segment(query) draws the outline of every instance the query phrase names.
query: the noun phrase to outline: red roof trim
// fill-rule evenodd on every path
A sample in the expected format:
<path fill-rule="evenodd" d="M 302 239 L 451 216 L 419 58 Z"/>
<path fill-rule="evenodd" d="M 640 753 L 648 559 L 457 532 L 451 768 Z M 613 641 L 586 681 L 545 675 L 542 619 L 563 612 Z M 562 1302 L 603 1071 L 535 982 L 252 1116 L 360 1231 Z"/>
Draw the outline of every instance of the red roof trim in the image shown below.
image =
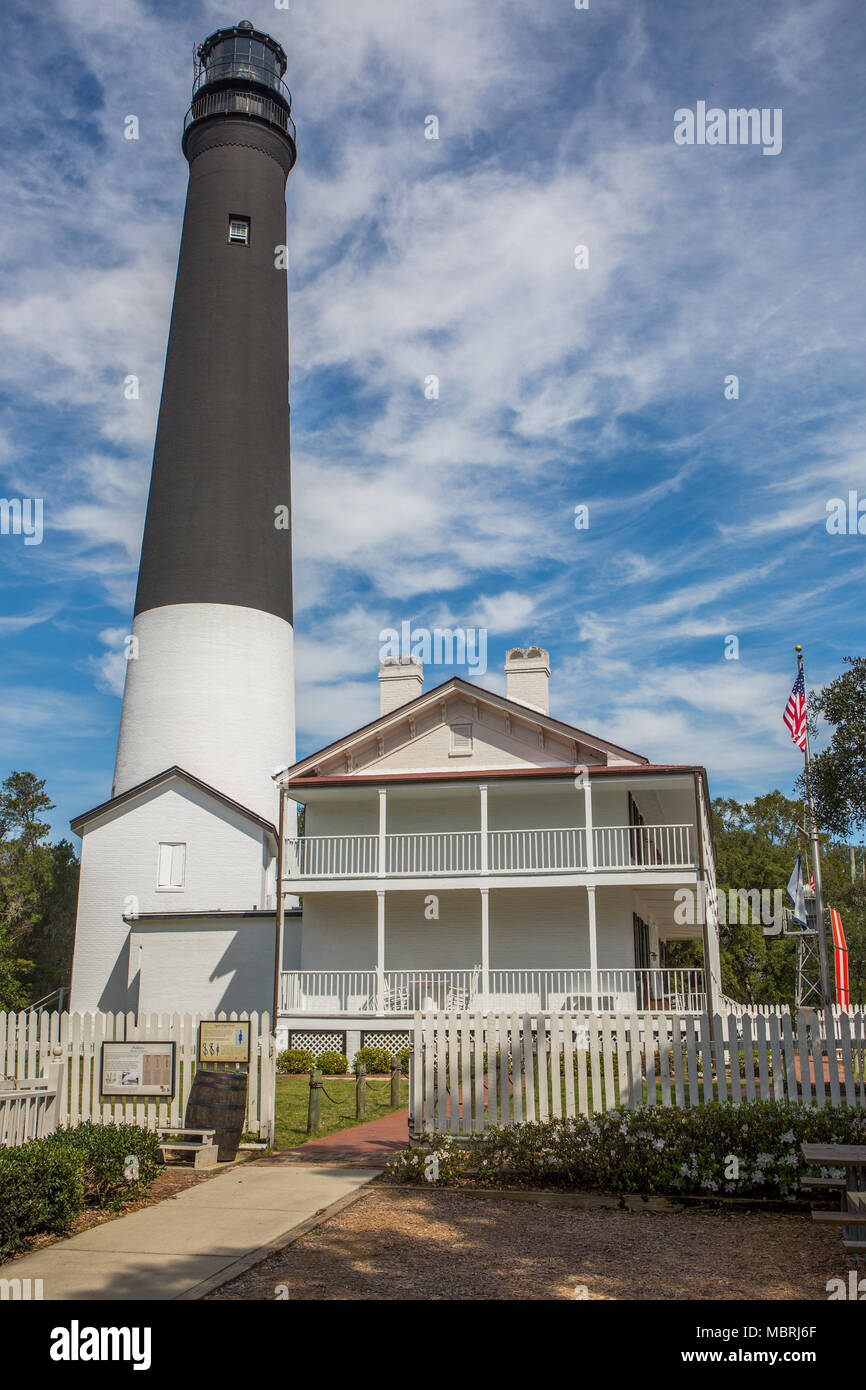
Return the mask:
<path fill-rule="evenodd" d="M 462 771 L 403 773 L 384 773 L 377 775 L 346 774 L 324 777 L 313 776 L 293 778 L 287 784 L 288 790 L 321 787 L 346 787 L 356 785 L 380 785 L 384 783 L 421 783 L 431 781 L 484 781 L 492 779 L 548 778 L 573 778 L 582 767 L 554 765 L 547 767 L 466 770 Z M 651 774 L 705 774 L 701 766 L 686 765 L 620 764 L 616 765 L 590 765 L 588 770 L 591 777 L 644 775 Z"/>

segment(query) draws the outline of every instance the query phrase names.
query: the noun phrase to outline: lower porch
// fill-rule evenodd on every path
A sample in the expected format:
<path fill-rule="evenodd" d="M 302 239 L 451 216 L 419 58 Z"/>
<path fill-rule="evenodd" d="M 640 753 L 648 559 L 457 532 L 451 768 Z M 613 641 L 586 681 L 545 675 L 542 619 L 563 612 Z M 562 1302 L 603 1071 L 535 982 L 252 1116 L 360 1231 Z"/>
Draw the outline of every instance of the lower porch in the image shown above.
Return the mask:
<path fill-rule="evenodd" d="M 671 940 L 700 939 L 700 927 L 677 925 L 674 914 L 676 882 L 658 886 L 581 886 L 451 890 L 437 893 L 394 891 L 311 893 L 304 896 L 302 927 L 296 939 L 285 941 L 279 1005 L 281 1020 L 355 1020 L 360 1028 L 377 1019 L 404 1019 L 418 1011 L 629 1013 L 634 1012 L 701 1013 L 707 1006 L 703 953 L 692 953 L 692 966 L 671 966 L 666 957 Z"/>

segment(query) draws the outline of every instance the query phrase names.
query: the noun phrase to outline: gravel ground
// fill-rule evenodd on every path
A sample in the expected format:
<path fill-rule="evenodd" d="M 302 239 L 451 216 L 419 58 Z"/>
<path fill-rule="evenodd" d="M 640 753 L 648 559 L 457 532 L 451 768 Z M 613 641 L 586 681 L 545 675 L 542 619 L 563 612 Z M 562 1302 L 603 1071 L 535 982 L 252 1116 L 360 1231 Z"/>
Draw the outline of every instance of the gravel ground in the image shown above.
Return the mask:
<path fill-rule="evenodd" d="M 446 1191 L 433 1192 L 377 1185 L 333 1219 L 210 1296 L 214 1300 L 273 1300 L 282 1284 L 292 1300 L 551 1300 L 585 1298 L 596 1300 L 826 1300 L 826 1279 L 847 1273 L 852 1258 L 843 1249 L 838 1231 L 818 1226 L 802 1213 L 723 1211 L 691 1207 L 662 1211 L 553 1206 Z"/>

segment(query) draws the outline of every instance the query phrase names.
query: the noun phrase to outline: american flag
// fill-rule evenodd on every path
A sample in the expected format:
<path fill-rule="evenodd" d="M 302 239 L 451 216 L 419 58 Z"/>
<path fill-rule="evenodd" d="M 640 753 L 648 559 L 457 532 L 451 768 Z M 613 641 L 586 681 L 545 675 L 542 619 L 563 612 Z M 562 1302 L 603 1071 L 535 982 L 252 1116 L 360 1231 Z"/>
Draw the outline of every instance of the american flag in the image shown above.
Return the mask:
<path fill-rule="evenodd" d="M 801 750 L 805 751 L 806 743 L 806 697 L 804 683 L 803 672 L 799 671 L 784 711 L 783 720 L 790 732 L 792 739 Z"/>

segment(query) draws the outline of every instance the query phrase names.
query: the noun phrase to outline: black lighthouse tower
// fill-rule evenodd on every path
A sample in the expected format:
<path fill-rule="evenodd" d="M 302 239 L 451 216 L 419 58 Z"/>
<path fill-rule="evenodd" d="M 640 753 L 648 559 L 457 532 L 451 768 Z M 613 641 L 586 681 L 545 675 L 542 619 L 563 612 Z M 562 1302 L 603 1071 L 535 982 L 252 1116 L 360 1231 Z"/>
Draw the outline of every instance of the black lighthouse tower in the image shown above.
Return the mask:
<path fill-rule="evenodd" d="M 272 821 L 278 804 L 271 774 L 294 759 L 294 747 L 285 184 L 297 156 L 284 49 L 273 38 L 244 21 L 211 34 L 198 48 L 191 104 L 184 122 L 182 148 L 189 165 L 189 178 L 141 558 L 115 772 L 115 796 L 176 764 Z"/>

